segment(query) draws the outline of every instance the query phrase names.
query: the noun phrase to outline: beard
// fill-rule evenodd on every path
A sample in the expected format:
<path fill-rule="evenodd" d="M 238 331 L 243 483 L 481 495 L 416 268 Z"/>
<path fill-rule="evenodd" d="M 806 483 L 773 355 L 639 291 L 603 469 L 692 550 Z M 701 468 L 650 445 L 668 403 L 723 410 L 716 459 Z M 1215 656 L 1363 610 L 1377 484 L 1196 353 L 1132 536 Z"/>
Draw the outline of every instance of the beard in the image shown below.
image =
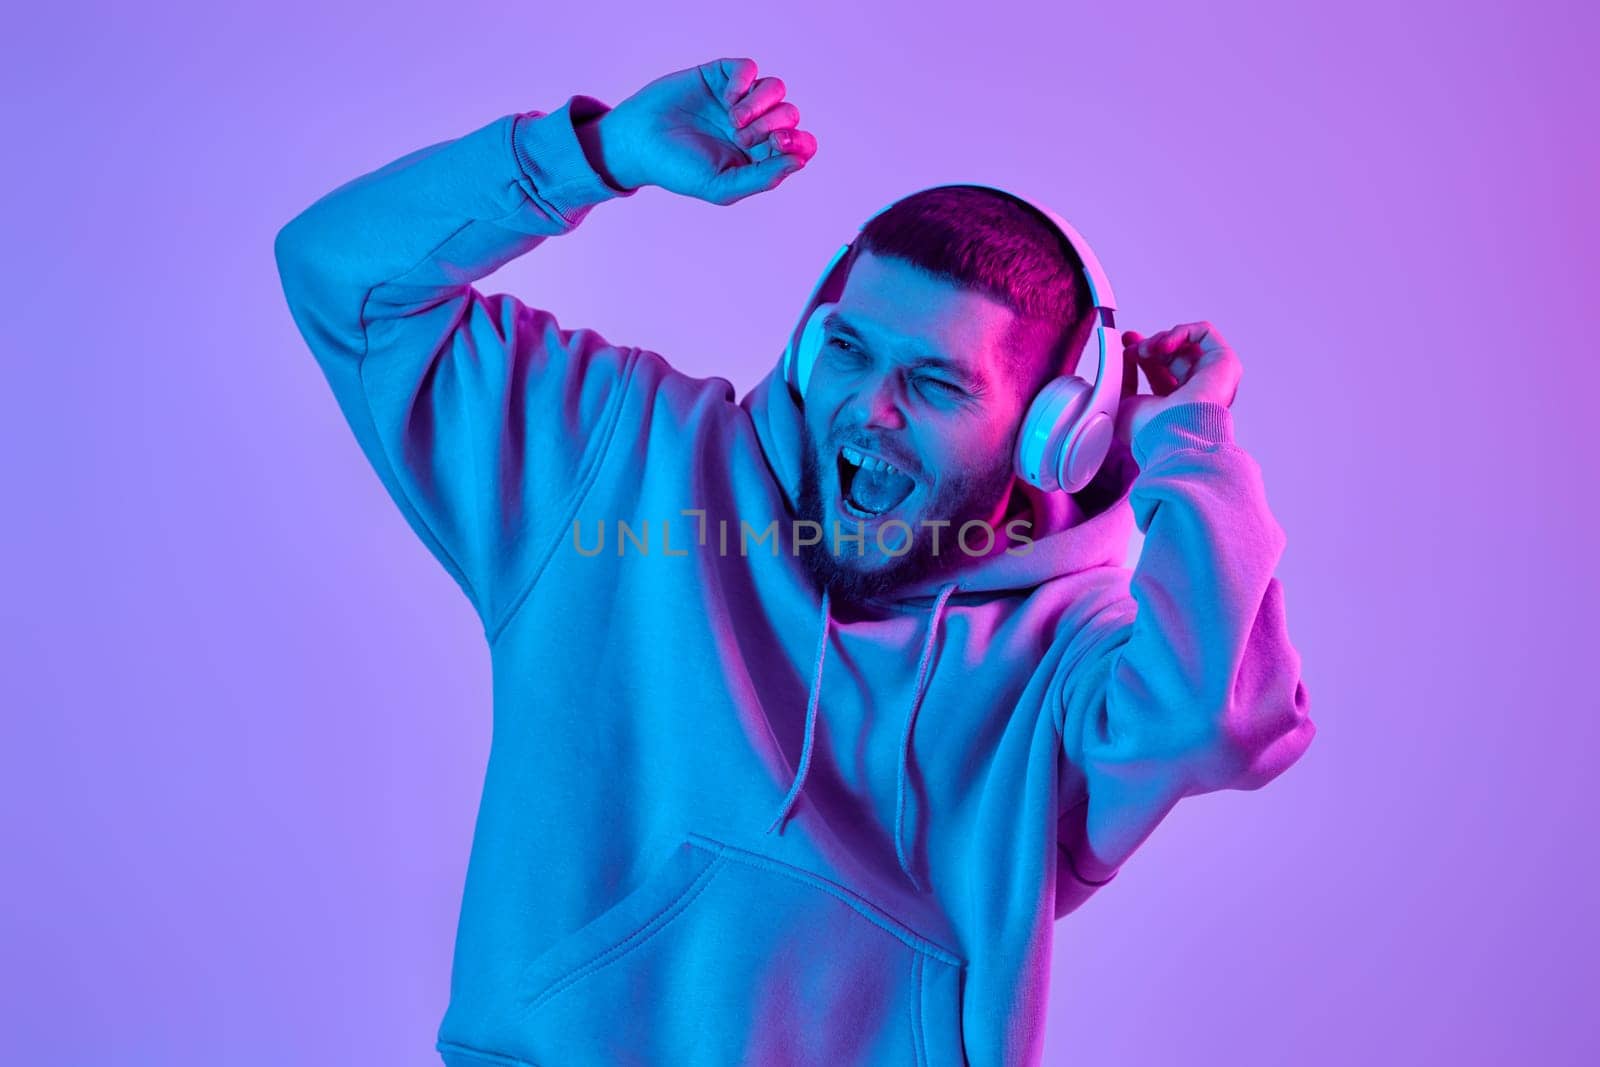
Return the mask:
<path fill-rule="evenodd" d="M 832 453 L 824 458 L 807 424 L 802 420 L 802 467 L 796 517 L 814 523 L 823 532 L 819 542 L 798 547 L 801 561 L 821 587 L 829 590 L 831 598 L 854 607 L 885 598 L 901 588 L 920 581 L 950 566 L 950 557 L 967 558 L 955 540 L 962 523 L 992 516 L 1009 487 L 1013 464 L 1009 453 L 993 458 L 985 467 L 964 469 L 945 481 L 920 514 L 903 519 L 911 529 L 909 548 L 898 556 L 880 550 L 865 518 L 855 525 L 824 511 L 823 478 L 838 479 Z M 935 552 L 931 530 L 920 527 L 923 521 L 948 520 L 950 525 L 939 529 L 939 551 Z M 884 534 L 885 544 L 898 552 L 908 536 L 903 529 Z M 834 522 L 839 522 L 839 554 L 834 554 Z M 843 535 L 860 533 L 864 543 L 845 541 Z"/>

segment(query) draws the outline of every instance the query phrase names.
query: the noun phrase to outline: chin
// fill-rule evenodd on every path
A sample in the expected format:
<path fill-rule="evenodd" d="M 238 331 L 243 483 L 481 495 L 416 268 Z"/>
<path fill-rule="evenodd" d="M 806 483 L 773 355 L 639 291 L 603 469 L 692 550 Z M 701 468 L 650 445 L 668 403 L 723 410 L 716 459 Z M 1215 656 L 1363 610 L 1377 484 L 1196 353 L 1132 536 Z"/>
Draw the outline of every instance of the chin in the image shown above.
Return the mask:
<path fill-rule="evenodd" d="M 821 512 L 826 518 L 821 542 L 802 549 L 803 562 L 820 584 L 831 590 L 837 603 L 859 605 L 889 595 L 906 582 L 921 575 L 932 562 L 925 557 L 926 547 L 922 542 L 916 514 L 907 512 L 903 504 L 875 518 L 863 518 L 853 515 L 842 506 L 842 498 L 834 496 L 824 502 Z M 897 520 L 906 523 L 912 540 L 909 551 L 895 556 L 877 548 L 877 535 L 884 524 Z M 908 532 L 897 525 L 884 533 L 884 541 L 890 548 L 897 549 L 905 542 Z M 838 554 L 833 552 L 835 520 L 841 535 L 855 535 L 858 522 L 863 540 L 860 552 L 855 541 L 841 537 Z"/>

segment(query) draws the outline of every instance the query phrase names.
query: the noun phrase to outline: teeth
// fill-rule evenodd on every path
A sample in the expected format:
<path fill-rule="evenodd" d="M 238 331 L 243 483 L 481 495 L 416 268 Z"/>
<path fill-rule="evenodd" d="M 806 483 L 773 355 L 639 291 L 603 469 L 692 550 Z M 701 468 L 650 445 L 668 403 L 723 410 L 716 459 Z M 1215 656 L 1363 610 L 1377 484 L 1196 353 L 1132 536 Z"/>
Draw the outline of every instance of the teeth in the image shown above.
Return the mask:
<path fill-rule="evenodd" d="M 900 473 L 898 468 L 877 457 L 869 457 L 847 445 L 841 450 L 847 460 L 854 465 L 868 470 Z"/>

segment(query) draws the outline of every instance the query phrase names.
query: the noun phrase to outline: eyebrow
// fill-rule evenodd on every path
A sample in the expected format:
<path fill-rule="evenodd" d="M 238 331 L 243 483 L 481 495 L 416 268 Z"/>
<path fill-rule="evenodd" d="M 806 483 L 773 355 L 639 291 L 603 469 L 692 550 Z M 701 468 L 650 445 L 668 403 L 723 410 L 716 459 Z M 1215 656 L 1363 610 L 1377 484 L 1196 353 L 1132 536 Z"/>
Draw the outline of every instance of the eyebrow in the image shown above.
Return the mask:
<path fill-rule="evenodd" d="M 954 361 L 930 352 L 923 345 L 913 345 L 915 356 L 908 365 L 913 369 L 934 368 L 942 370 L 959 380 L 970 392 L 981 392 L 987 384 L 982 374 L 969 369 Z M 837 311 L 832 311 L 823 318 L 822 325 L 825 331 L 842 335 L 866 345 L 866 341 L 862 334 Z"/>

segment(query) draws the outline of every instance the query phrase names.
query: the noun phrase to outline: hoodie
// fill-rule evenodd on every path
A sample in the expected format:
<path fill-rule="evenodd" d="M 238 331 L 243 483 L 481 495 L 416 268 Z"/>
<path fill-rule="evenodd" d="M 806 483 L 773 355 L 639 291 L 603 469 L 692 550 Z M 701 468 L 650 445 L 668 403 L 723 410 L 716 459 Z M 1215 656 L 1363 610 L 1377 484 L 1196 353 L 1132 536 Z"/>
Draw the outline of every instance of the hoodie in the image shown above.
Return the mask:
<path fill-rule="evenodd" d="M 323 196 L 280 229 L 274 249 L 288 306 L 359 446 L 406 521 L 474 606 L 492 654 L 494 723 L 437 1048 L 449 1067 L 591 1064 L 1031 1064 L 1040 1060 L 1054 923 L 1101 889 L 1181 797 L 1222 789 L 1258 789 L 1297 760 L 1315 733 L 1274 570 L 1284 546 L 1254 461 L 1234 443 L 1228 408 L 1196 400 L 1163 410 L 1076 495 L 1019 490 L 1012 505 L 1032 522 L 1028 551 L 997 552 L 843 619 L 794 555 L 802 408 L 777 366 L 740 400 L 727 379 L 687 377 L 657 353 L 561 325 L 553 313 L 472 283 L 576 225 L 597 205 L 633 194 L 607 185 L 584 156 L 573 127 L 607 106 L 578 94 L 554 111 L 508 114 L 469 134 L 412 152 Z M 1136 567 L 1124 567 L 1133 528 L 1145 536 Z"/>

